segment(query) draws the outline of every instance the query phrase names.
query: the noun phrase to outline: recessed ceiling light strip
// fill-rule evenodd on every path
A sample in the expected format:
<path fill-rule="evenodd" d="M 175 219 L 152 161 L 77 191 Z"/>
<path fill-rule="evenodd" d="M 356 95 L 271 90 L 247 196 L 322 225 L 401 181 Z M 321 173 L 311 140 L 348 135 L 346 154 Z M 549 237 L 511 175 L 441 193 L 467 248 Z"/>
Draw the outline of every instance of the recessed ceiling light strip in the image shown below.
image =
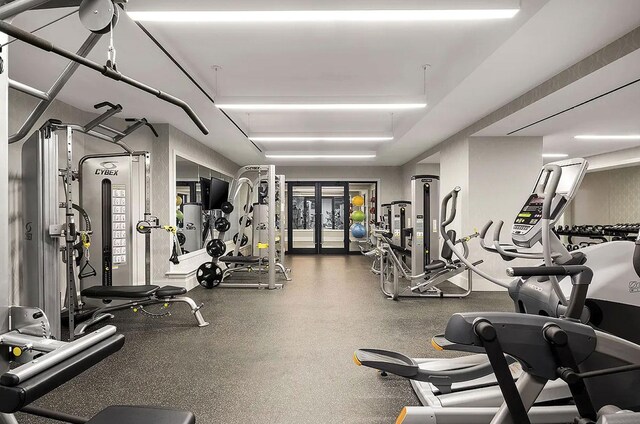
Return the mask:
<path fill-rule="evenodd" d="M 640 134 L 631 134 L 629 135 L 580 135 L 574 136 L 574 139 L 583 140 L 640 140 Z"/>
<path fill-rule="evenodd" d="M 249 136 L 250 139 L 257 142 L 333 142 L 373 142 L 392 141 L 394 138 L 390 136 L 255 136 Z"/>
<path fill-rule="evenodd" d="M 253 104 L 231 103 L 216 103 L 216 106 L 221 109 L 234 110 L 276 111 L 329 111 L 333 110 L 340 111 L 351 110 L 355 111 L 378 110 L 404 110 L 425 108 L 427 103 L 365 103 L 359 104 L 337 103 L 332 104 L 328 103 L 281 103 L 261 104 L 257 103 Z"/>
<path fill-rule="evenodd" d="M 518 13 L 519 9 L 454 9 L 450 10 L 309 10 L 287 11 L 182 11 L 128 11 L 129 16 L 133 19 L 139 21 L 192 23 L 197 22 L 238 23 L 334 22 L 413 22 L 436 21 L 457 21 L 476 20 L 507 19 L 512 18 Z"/>
<path fill-rule="evenodd" d="M 311 154 L 265 154 L 265 157 L 271 159 L 360 159 L 375 158 L 377 154 Z"/>

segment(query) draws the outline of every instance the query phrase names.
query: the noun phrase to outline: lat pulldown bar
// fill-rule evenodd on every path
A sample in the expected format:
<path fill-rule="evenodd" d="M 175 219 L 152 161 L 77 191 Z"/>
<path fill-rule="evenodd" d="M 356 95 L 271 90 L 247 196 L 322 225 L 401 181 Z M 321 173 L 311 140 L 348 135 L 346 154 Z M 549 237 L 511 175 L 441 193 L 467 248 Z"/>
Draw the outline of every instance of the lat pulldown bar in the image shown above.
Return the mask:
<path fill-rule="evenodd" d="M 207 135 L 209 131 L 202 121 L 188 104 L 182 100 L 176 97 L 126 76 L 115 70 L 74 53 L 58 47 L 49 41 L 34 35 L 15 26 L 6 22 L 0 21 L 0 31 L 21 41 L 45 51 L 54 53 L 86 67 L 94 70 L 111 79 L 125 83 L 155 96 L 162 100 L 180 107 L 190 118 L 203 134 Z"/>

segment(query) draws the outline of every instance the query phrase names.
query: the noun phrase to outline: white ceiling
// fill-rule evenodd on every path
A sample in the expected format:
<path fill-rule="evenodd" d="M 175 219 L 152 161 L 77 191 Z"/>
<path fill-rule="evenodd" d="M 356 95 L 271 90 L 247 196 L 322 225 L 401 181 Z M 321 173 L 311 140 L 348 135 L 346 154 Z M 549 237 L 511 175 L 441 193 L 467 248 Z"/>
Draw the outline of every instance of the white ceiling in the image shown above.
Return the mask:
<path fill-rule="evenodd" d="M 563 153 L 573 157 L 583 157 L 640 146 L 640 140 L 619 141 L 613 140 L 575 140 L 574 135 L 611 135 L 640 134 L 640 82 L 639 82 L 534 125 L 513 134 L 515 136 L 544 136 L 544 153 Z M 516 130 L 615 89 L 640 78 L 640 51 L 636 51 L 628 55 L 527 107 L 501 121 L 486 128 L 475 135 L 483 136 L 502 136 Z"/>
<path fill-rule="evenodd" d="M 144 23 L 159 40 L 211 94 L 228 97 L 249 96 L 289 97 L 418 96 L 423 94 L 423 64 L 431 64 L 426 76 L 428 108 L 415 111 L 389 112 L 228 112 L 246 133 L 394 133 L 395 141 L 380 143 L 283 143 L 260 146 L 273 151 L 353 152 L 377 150 L 377 159 L 351 163 L 358 165 L 400 165 L 639 25 L 640 21 L 640 0 L 522 0 L 521 11 L 512 20 L 475 22 L 296 24 L 188 24 Z M 121 19 L 115 34 L 119 70 L 189 102 L 212 132 L 204 137 L 181 110 L 114 81 L 110 81 L 91 71 L 81 69 L 60 95 L 60 99 L 88 111 L 98 101 L 108 100 L 124 105 L 126 116 L 144 116 L 155 122 L 168 122 L 240 164 L 267 161 L 235 127 L 204 97 L 127 17 Z M 450 1 L 386 0 L 266 0 L 206 1 L 184 0 L 179 2 L 181 10 L 247 10 L 326 9 L 421 8 L 454 4 Z M 65 64 L 63 60 L 17 42 L 10 49 L 10 71 L 12 78 L 45 90 Z M 73 51 L 87 34 L 75 16 L 39 32 L 41 36 Z M 13 21 L 22 28 L 31 29 L 63 14 L 63 10 L 28 12 Z M 129 10 L 165 10 L 177 7 L 175 0 L 130 0 Z M 456 0 L 456 7 L 502 7 L 512 0 Z M 106 37 L 89 58 L 106 61 Z M 212 66 L 221 66 L 216 82 Z M 292 166 L 298 162 L 279 162 Z"/>

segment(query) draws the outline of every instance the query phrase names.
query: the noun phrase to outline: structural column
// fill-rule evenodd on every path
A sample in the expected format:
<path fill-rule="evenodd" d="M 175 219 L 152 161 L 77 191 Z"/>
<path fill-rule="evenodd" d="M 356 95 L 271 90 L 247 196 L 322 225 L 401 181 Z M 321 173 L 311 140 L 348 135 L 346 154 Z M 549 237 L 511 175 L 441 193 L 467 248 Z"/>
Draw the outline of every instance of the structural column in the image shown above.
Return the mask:
<path fill-rule="evenodd" d="M 502 234 L 501 243 L 511 243 L 510 231 L 512 222 L 532 190 L 542 165 L 542 153 L 543 141 L 542 137 L 469 137 L 452 142 L 441 151 L 440 161 L 441 175 L 441 197 L 457 186 L 461 187 L 462 191 L 458 199 L 458 216 L 452 227 L 461 236 L 470 234 L 476 230 L 480 230 L 489 220 L 505 222 Z M 470 258 L 474 260 L 483 260 L 482 269 L 494 276 L 509 280 L 505 273 L 506 267 L 516 265 L 518 260 L 506 263 L 498 255 L 483 251 L 476 239 L 470 242 Z M 474 274 L 474 290 L 499 290 L 500 288 Z M 466 286 L 466 274 L 462 274 L 455 282 Z M 491 228 L 489 235 L 493 235 Z M 531 265 L 529 260 L 525 264 Z"/>
<path fill-rule="evenodd" d="M 8 47 L 5 46 L 0 53 L 0 57 L 2 73 L 0 73 L 0 193 L 4 193 L 6 197 L 9 191 L 8 184 L 8 114 L 9 107 L 8 100 Z M 9 272 L 9 237 L 0 237 L 0 333 L 6 332 L 9 327 L 9 318 L 8 309 L 12 292 L 12 283 Z M 0 222 L 4 229 L 9 227 L 8 202 L 4 201 L 0 203 Z M 0 44 L 4 45 L 9 38 L 4 34 L 0 33 Z M 0 363 L 0 372 L 5 372 L 4 364 Z"/>

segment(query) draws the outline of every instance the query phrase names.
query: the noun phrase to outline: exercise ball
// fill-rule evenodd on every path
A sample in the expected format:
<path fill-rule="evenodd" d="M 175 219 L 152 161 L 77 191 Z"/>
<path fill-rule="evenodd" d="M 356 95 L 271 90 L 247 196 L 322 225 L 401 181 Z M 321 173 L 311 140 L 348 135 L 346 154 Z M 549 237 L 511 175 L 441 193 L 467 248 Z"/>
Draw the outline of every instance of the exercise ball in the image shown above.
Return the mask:
<path fill-rule="evenodd" d="M 178 207 L 182 205 L 183 201 L 182 197 L 178 195 L 176 197 L 176 206 L 178 206 Z"/>
<path fill-rule="evenodd" d="M 357 195 L 352 198 L 352 205 L 355 206 L 359 207 L 364 205 L 364 199 L 362 196 L 358 195 Z"/>
<path fill-rule="evenodd" d="M 366 235 L 366 231 L 365 226 L 359 223 L 354 223 L 351 227 L 351 234 L 356 238 L 361 239 L 359 238 L 364 238 Z"/>
<path fill-rule="evenodd" d="M 184 219 L 184 217 L 183 212 L 178 209 L 177 211 L 176 209 L 176 219 L 178 222 L 182 222 Z"/>
<path fill-rule="evenodd" d="M 355 222 L 361 222 L 365 220 L 365 216 L 364 212 L 357 210 L 351 214 L 351 220 Z"/>

